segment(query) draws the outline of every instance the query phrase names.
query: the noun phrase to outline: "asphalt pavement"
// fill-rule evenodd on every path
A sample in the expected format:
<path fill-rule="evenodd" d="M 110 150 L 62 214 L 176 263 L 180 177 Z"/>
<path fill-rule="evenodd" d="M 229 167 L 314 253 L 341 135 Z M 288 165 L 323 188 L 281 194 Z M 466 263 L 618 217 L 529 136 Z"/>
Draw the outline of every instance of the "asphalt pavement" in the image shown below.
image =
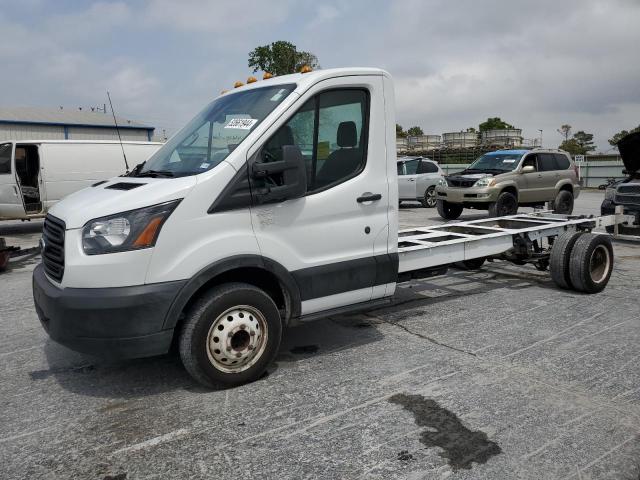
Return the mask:
<path fill-rule="evenodd" d="M 277 361 L 261 380 L 241 387 L 209 391 L 192 382 L 175 355 L 116 363 L 77 354 L 48 340 L 37 319 L 31 296 L 31 274 L 38 256 L 13 263 L 0 279 L 0 479 L 234 479 L 239 478 L 292 479 L 638 479 L 640 475 L 640 299 L 640 243 L 615 242 L 616 266 L 608 288 L 599 295 L 586 295 L 556 289 L 547 272 L 494 261 L 475 273 L 452 270 L 445 276 L 400 285 L 393 306 L 355 315 L 324 319 L 287 330 Z M 426 209 L 404 204 L 399 216 L 403 227 L 442 223 L 434 209 Z M 14 223 L 0 227 L 0 236 L 8 236 L 25 247 L 37 244 L 39 225 Z M 602 192 L 586 192 L 578 199 L 576 213 L 598 213 Z M 465 211 L 462 219 L 480 218 L 483 212 Z"/>

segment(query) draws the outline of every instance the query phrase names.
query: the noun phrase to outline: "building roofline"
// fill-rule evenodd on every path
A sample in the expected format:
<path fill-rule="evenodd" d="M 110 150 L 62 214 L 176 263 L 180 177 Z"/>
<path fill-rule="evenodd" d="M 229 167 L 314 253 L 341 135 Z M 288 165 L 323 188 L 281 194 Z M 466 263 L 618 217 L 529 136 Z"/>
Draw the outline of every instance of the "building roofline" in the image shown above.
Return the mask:
<path fill-rule="evenodd" d="M 29 125 L 53 126 L 68 127 L 98 128 L 112 129 L 116 128 L 115 124 L 111 125 L 91 124 L 60 122 L 33 121 L 17 120 L 4 120 L 0 119 L 0 124 L 6 125 L 6 124 Z M 144 130 L 152 132 L 156 129 L 154 127 L 138 125 L 136 126 L 128 125 L 122 125 L 118 124 L 118 129 L 139 130 Z"/>

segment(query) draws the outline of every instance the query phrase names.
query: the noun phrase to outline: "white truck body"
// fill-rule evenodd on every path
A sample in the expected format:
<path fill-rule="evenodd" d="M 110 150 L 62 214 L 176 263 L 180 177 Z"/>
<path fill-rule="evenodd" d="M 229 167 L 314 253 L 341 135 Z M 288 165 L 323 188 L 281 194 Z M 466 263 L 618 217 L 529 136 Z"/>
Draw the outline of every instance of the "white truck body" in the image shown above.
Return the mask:
<path fill-rule="evenodd" d="M 120 142 L 114 141 L 46 140 L 0 141 L 0 219 L 25 219 L 41 217 L 47 213 L 50 207 L 67 195 L 84 188 L 99 180 L 105 180 L 125 173 L 125 166 Z M 127 141 L 122 143 L 130 166 L 134 166 L 142 162 L 158 150 L 162 144 L 154 142 L 135 142 Z"/>
<path fill-rule="evenodd" d="M 595 219 L 558 217 L 547 213 L 510 219 L 508 223 L 463 224 L 405 230 L 398 241 L 398 189 L 393 82 L 389 74 L 379 69 L 349 68 L 290 75 L 253 83 L 221 95 L 132 175 L 81 190 L 53 206 L 44 223 L 43 262 L 34 272 L 34 301 L 43 325 L 53 339 L 80 351 L 119 357 L 138 357 L 166 353 L 175 337 L 180 341 L 180 353 L 187 369 L 200 383 L 240 383 L 257 378 L 277 352 L 282 327 L 304 320 L 390 301 L 399 280 L 443 271 L 450 263 L 500 255 L 515 261 L 534 261 L 543 268 L 550 251 L 541 241 L 563 233 L 622 221 L 614 216 Z M 600 251 L 605 266 L 611 265 L 610 244 Z M 598 278 L 603 289 L 610 271 Z"/>

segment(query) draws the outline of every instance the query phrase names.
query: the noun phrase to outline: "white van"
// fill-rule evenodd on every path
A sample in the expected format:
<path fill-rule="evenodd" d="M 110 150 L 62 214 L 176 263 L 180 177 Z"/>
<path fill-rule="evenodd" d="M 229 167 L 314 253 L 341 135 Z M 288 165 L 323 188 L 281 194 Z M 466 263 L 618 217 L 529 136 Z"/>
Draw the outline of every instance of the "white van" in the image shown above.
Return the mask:
<path fill-rule="evenodd" d="M 36 311 L 49 337 L 75 350 L 113 357 L 141 357 L 167 353 L 175 339 L 186 370 L 204 385 L 243 383 L 258 378 L 277 353 L 283 328 L 305 320 L 388 304 L 399 281 L 445 273 L 450 263 L 463 262 L 470 268 L 479 268 L 486 258 L 534 264 L 541 270 L 549 265 L 557 285 L 593 294 L 604 289 L 612 272 L 613 254 L 609 237 L 584 232 L 625 220 L 624 215 L 598 218 L 532 214 L 398 231 L 398 191 L 393 84 L 389 74 L 379 69 L 345 68 L 277 77 L 238 88 L 219 96 L 131 175 L 113 179 L 70 195 L 51 209 L 43 226 L 43 262 L 33 270 L 33 292 Z"/>
<path fill-rule="evenodd" d="M 124 147 L 128 163 L 131 168 L 144 161 L 159 149 L 162 143 L 150 142 L 123 142 L 111 141 L 32 140 L 30 141 L 12 141 L 0 142 L 0 219 L 30 219 L 44 216 L 50 207 L 62 198 L 93 183 L 125 173 L 125 164 L 122 151 Z"/>

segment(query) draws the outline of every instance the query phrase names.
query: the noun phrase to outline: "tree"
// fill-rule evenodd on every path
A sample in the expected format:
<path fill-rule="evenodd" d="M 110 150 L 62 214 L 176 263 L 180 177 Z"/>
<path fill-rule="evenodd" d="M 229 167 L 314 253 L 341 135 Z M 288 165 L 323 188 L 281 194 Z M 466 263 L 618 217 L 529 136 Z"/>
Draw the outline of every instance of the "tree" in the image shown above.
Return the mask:
<path fill-rule="evenodd" d="M 593 143 L 593 139 L 594 135 L 583 131 L 577 131 L 573 136 L 573 138 L 584 152 L 583 155 L 585 155 L 590 152 L 595 150 L 596 148 Z"/>
<path fill-rule="evenodd" d="M 616 147 L 618 142 L 624 137 L 629 134 L 635 132 L 640 131 L 640 124 L 638 127 L 634 128 L 629 131 L 625 130 L 623 130 L 617 133 L 611 138 L 608 141 L 611 146 Z"/>
<path fill-rule="evenodd" d="M 401 138 L 403 138 L 407 136 L 407 134 L 403 129 L 401 125 L 397 124 L 396 125 L 396 137 Z"/>
<path fill-rule="evenodd" d="M 563 141 L 559 147 L 559 148 L 568 152 L 573 155 L 585 155 L 597 148 L 593 144 L 593 134 L 587 133 L 583 131 L 579 131 L 574 134 L 572 138 Z"/>
<path fill-rule="evenodd" d="M 298 72 L 303 66 L 307 65 L 313 68 L 318 68 L 319 66 L 317 57 L 313 53 L 302 51 L 298 51 L 295 45 L 286 41 L 276 41 L 269 45 L 259 46 L 249 53 L 248 63 L 249 67 L 253 68 L 253 72 L 260 70 L 276 75 L 284 75 Z"/>
<path fill-rule="evenodd" d="M 412 127 L 410 127 L 407 131 L 407 135 L 410 136 L 422 136 L 424 133 L 420 126 L 414 126 Z"/>
<path fill-rule="evenodd" d="M 565 124 L 560 127 L 557 131 L 559 133 L 564 137 L 564 141 L 568 141 L 571 134 L 572 125 Z"/>
<path fill-rule="evenodd" d="M 515 128 L 498 117 L 493 117 L 488 119 L 484 122 L 479 124 L 479 131 L 482 132 L 490 130 L 497 130 L 510 129 Z"/>

